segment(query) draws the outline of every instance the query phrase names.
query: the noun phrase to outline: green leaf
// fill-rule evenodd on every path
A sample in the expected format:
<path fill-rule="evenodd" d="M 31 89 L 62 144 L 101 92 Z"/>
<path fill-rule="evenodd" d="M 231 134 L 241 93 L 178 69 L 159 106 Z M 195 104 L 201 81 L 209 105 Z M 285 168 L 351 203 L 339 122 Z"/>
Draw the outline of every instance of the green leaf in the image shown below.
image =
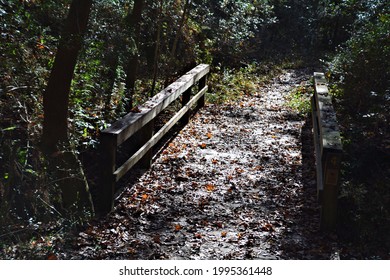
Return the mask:
<path fill-rule="evenodd" d="M 3 131 L 11 131 L 17 128 L 15 127 L 17 126 L 14 126 L 10 127 L 3 129 Z"/>

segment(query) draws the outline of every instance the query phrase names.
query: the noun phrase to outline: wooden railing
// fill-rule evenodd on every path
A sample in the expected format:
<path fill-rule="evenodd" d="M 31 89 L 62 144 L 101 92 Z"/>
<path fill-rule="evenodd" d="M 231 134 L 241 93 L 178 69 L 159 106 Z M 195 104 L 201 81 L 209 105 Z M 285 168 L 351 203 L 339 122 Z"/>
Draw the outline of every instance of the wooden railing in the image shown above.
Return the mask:
<path fill-rule="evenodd" d="M 342 154 L 342 146 L 340 134 L 335 113 L 329 93 L 324 73 L 314 72 L 314 86 L 315 90 L 312 99 L 312 117 L 314 134 L 315 154 L 316 152 L 317 194 L 318 198 L 321 204 L 321 229 L 326 230 L 334 229 L 336 225 L 337 211 L 337 202 L 340 180 L 340 169 Z"/>
<path fill-rule="evenodd" d="M 198 108 L 204 106 L 204 96 L 207 90 L 207 75 L 210 70 L 209 65 L 201 64 L 191 70 L 138 108 L 137 112 L 131 112 L 101 132 L 101 149 L 103 166 L 99 194 L 99 212 L 103 213 L 107 213 L 111 211 L 113 207 L 114 196 L 116 191 L 116 184 L 136 163 L 145 168 L 149 167 L 152 159 L 152 147 L 180 120 L 186 124 L 189 120 L 189 109 L 196 104 Z M 155 117 L 180 96 L 182 96 L 182 109 L 177 112 L 159 131 L 154 134 L 154 121 Z M 130 144 L 130 157 L 122 166 L 116 167 L 117 153 L 117 148 L 129 138 Z M 191 98 L 192 89 L 198 82 L 198 92 Z"/>

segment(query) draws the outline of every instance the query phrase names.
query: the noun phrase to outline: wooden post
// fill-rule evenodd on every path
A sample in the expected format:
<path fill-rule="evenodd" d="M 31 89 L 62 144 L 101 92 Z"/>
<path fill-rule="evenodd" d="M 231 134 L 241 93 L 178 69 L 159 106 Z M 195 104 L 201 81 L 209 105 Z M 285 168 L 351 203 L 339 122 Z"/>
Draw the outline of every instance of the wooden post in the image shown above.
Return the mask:
<path fill-rule="evenodd" d="M 183 107 L 185 107 L 190 100 L 191 99 L 191 95 L 192 87 L 191 87 L 183 93 L 182 98 L 182 102 L 181 100 L 182 106 Z M 181 118 L 180 122 L 184 125 L 188 124 L 190 117 L 190 111 L 188 111 L 188 112 L 184 114 L 185 115 Z"/>
<path fill-rule="evenodd" d="M 199 89 L 197 90 L 201 91 L 207 84 L 207 75 L 204 76 L 204 77 L 199 80 L 199 87 L 198 85 Z M 197 109 L 198 109 L 204 106 L 205 104 L 205 95 L 203 95 L 199 100 L 197 103 Z"/>
<path fill-rule="evenodd" d="M 154 120 L 149 121 L 144 127 L 137 132 L 137 143 L 134 143 L 137 148 L 137 150 L 140 148 L 147 142 L 151 139 L 154 133 Z M 154 150 L 150 149 L 149 150 L 142 158 L 138 163 L 138 166 L 143 169 L 147 169 L 151 167 L 153 155 L 153 151 Z"/>
<path fill-rule="evenodd" d="M 322 172 L 323 184 L 323 190 L 321 198 L 322 202 L 321 215 L 321 229 L 326 230 L 330 230 L 336 228 L 337 216 L 337 204 L 339 188 L 340 168 L 342 155 L 341 150 L 332 150 L 324 149 L 322 157 L 322 164 L 323 168 Z"/>
<path fill-rule="evenodd" d="M 101 133 L 101 147 L 102 167 L 101 174 L 100 187 L 98 197 L 98 212 L 101 214 L 106 214 L 110 212 L 113 208 L 114 197 L 115 191 L 115 185 L 116 181 L 113 174 L 116 168 L 116 159 L 117 139 L 115 134 L 111 134 Z"/>

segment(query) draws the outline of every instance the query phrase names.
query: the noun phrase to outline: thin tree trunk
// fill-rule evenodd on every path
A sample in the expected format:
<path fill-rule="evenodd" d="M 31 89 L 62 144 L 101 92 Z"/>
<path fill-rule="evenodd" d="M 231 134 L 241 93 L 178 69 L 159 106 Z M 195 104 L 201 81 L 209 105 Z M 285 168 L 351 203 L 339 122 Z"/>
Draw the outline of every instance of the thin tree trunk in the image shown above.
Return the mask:
<path fill-rule="evenodd" d="M 113 48 L 107 56 L 106 66 L 109 68 L 104 72 L 107 83 L 106 84 L 104 95 L 105 95 L 104 116 L 107 121 L 108 119 L 110 114 L 111 108 L 111 104 L 112 94 L 115 83 L 116 77 L 117 77 L 116 72 L 118 66 L 119 60 L 118 54 L 116 45 Z"/>
<path fill-rule="evenodd" d="M 57 143 L 68 140 L 68 111 L 69 93 L 75 67 L 77 62 L 77 58 L 82 45 L 83 35 L 86 32 L 88 20 L 92 4 L 92 0 L 73 0 L 71 4 L 69 12 L 56 55 L 46 90 L 43 95 L 43 104 L 44 114 L 42 143 L 45 150 L 50 153 L 55 152 Z"/>
<path fill-rule="evenodd" d="M 94 211 L 92 200 L 87 181 L 84 175 L 81 164 L 77 157 L 76 153 L 69 147 L 68 138 L 68 112 L 69 94 L 72 80 L 79 52 L 82 46 L 83 36 L 87 29 L 88 20 L 92 5 L 92 0 L 73 0 L 70 7 L 69 14 L 66 21 L 46 90 L 43 95 L 44 119 L 43 125 L 42 146 L 44 152 L 47 156 L 48 165 L 47 176 L 55 182 L 57 187 L 61 190 L 62 198 L 62 207 L 67 210 L 64 212 L 72 215 L 76 213 L 83 216 L 93 215 Z M 58 149 L 60 143 L 64 145 L 64 153 L 55 153 Z M 66 153 L 65 150 L 71 150 Z"/>
<path fill-rule="evenodd" d="M 126 89 L 128 93 L 128 101 L 125 106 L 127 109 L 131 109 L 133 106 L 133 98 L 135 91 L 135 85 L 139 62 L 138 58 L 139 54 L 139 49 L 138 51 L 139 46 L 140 28 L 141 27 L 140 23 L 142 18 L 142 14 L 144 6 L 144 0 L 135 0 L 134 5 L 132 12 L 128 14 L 126 22 L 128 23 L 128 27 L 132 31 L 130 35 L 133 35 L 135 44 L 136 50 L 135 54 L 130 55 L 126 68 L 127 67 L 125 85 L 126 83 Z"/>
<path fill-rule="evenodd" d="M 182 30 L 184 25 L 186 21 L 189 8 L 189 3 L 190 5 L 191 0 L 186 0 L 185 4 L 184 5 L 182 16 L 180 20 L 179 26 L 175 36 L 174 40 L 170 54 L 170 61 L 165 82 L 164 84 L 166 88 L 167 85 L 168 87 L 169 82 L 170 72 L 174 66 L 175 62 L 176 56 L 177 47 Z"/>
<path fill-rule="evenodd" d="M 162 23 L 161 18 L 162 20 L 163 2 L 163 0 L 160 0 L 159 14 L 158 25 L 156 40 L 156 44 L 154 56 L 153 75 L 153 80 L 152 84 L 151 91 L 150 95 L 153 96 L 154 94 L 155 89 L 156 85 L 158 70 L 158 64 L 160 53 L 160 47 L 161 35 Z"/>

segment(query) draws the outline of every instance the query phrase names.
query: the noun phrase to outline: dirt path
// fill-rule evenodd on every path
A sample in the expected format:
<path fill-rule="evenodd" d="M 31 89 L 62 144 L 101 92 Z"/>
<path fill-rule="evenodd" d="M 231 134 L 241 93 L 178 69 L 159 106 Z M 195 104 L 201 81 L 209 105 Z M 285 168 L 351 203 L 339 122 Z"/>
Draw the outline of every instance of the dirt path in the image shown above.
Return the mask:
<path fill-rule="evenodd" d="M 116 203 L 116 209 L 109 217 L 90 226 L 74 240 L 74 251 L 63 253 L 63 258 L 84 259 L 264 259 L 330 259 L 337 249 L 337 238 L 322 236 L 318 231 L 319 213 L 315 190 L 315 176 L 310 119 L 297 115 L 285 105 L 285 96 L 299 84 L 308 82 L 312 72 L 307 70 L 288 70 L 251 96 L 246 96 L 236 103 L 222 106 L 209 105 L 199 111 L 190 122 L 155 160 L 151 168 L 138 178 L 137 182 L 123 193 Z"/>

